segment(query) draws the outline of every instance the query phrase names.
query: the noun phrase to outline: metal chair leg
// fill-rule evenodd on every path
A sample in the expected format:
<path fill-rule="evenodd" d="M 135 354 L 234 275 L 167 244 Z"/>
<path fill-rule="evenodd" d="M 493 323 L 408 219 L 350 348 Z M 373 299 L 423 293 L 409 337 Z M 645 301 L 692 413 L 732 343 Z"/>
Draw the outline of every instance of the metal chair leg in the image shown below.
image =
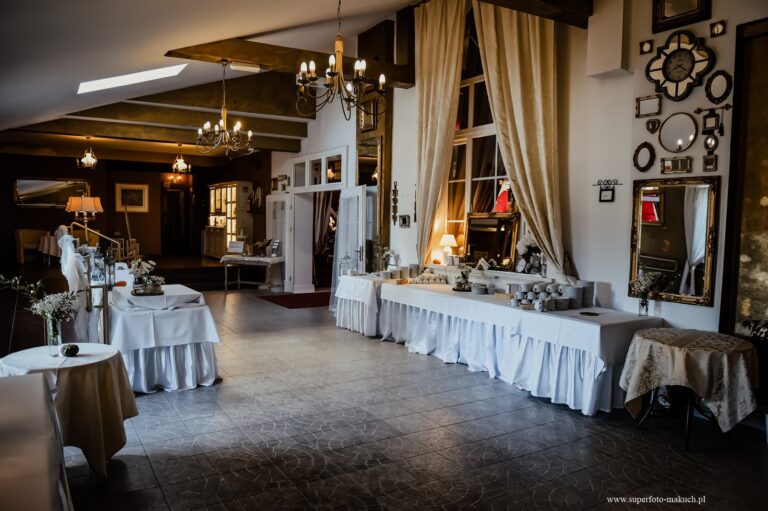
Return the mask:
<path fill-rule="evenodd" d="M 691 419 L 693 414 L 694 402 L 694 393 L 691 389 L 687 389 L 688 394 L 688 398 L 686 407 L 684 423 L 684 439 L 683 446 L 685 451 L 689 450 L 690 431 Z"/>
<path fill-rule="evenodd" d="M 645 421 L 649 416 L 657 399 L 659 390 L 660 389 L 656 388 L 651 391 L 649 401 L 646 409 L 641 415 L 637 422 L 636 427 L 640 428 Z"/>

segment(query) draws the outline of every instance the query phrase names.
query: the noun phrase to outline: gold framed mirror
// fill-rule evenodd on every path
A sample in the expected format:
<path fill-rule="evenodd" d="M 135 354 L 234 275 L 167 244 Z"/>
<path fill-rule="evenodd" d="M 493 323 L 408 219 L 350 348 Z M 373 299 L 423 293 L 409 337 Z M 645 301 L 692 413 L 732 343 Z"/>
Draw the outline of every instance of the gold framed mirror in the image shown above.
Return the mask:
<path fill-rule="evenodd" d="M 629 282 L 629 296 L 640 297 L 630 284 L 648 272 L 655 272 L 658 282 L 649 295 L 650 299 L 694 305 L 712 306 L 717 242 L 717 223 L 720 183 L 720 177 L 716 176 L 667 179 L 637 180 L 633 184 L 633 217 L 631 237 L 631 258 Z"/>
<path fill-rule="evenodd" d="M 494 259 L 500 267 L 507 268 L 511 271 L 516 261 L 515 255 L 518 238 L 520 219 L 520 212 L 512 213 L 472 213 L 467 216 L 466 236 L 464 242 L 464 252 L 467 262 L 477 262 L 482 258 L 489 260 Z"/>

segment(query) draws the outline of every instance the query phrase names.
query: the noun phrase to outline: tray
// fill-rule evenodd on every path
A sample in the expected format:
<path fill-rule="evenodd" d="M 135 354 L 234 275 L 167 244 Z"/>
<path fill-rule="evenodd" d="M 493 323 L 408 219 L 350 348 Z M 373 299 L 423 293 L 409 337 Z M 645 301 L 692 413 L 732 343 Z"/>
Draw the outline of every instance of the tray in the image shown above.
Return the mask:
<path fill-rule="evenodd" d="M 139 292 L 137 293 L 135 289 L 131 289 L 131 294 L 134 296 L 156 296 L 163 295 L 164 291 L 161 289 L 160 291 L 146 292 Z"/>

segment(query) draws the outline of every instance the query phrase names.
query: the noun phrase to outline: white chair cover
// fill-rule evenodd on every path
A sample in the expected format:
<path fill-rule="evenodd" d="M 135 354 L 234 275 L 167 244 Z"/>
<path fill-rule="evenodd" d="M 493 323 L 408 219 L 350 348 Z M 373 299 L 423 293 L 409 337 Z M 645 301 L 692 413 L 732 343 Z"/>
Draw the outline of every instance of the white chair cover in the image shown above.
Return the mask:
<path fill-rule="evenodd" d="M 57 242 L 61 251 L 61 255 L 60 259 L 62 272 L 66 277 L 67 268 L 72 257 L 77 253 L 74 244 L 74 238 L 70 235 L 67 234 L 60 237 Z"/>

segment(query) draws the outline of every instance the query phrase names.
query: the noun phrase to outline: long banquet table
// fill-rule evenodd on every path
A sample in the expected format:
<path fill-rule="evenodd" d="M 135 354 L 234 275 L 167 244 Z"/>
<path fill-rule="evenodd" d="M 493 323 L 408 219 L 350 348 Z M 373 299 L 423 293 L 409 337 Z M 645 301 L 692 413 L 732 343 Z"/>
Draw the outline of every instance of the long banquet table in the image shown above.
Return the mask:
<path fill-rule="evenodd" d="M 534 396 L 550 398 L 553 402 L 565 404 L 587 415 L 624 407 L 624 395 L 618 384 L 622 366 L 633 335 L 637 330 L 662 326 L 660 318 L 639 316 L 627 312 L 600 308 L 593 308 L 541 313 L 510 308 L 506 301 L 492 296 L 453 292 L 449 285 L 398 285 L 384 283 L 381 288 L 381 304 L 379 318 L 382 339 L 404 343 L 411 352 L 433 355 L 448 363 L 464 363 L 473 371 L 487 371 L 491 377 L 497 377 L 531 392 Z"/>
<path fill-rule="evenodd" d="M 355 331 L 367 336 L 375 336 L 379 334 L 378 324 L 379 310 L 379 296 L 382 284 L 385 280 L 372 275 L 360 275 L 356 276 L 344 276 L 340 277 L 335 293 L 336 303 L 336 326 Z"/>
<path fill-rule="evenodd" d="M 153 392 L 159 387 L 165 390 L 184 390 L 194 388 L 199 385 L 210 386 L 218 376 L 214 346 L 220 340 L 215 322 L 202 294 L 185 286 L 172 284 L 163 286 L 164 294 L 159 296 L 133 296 L 129 287 L 116 287 L 110 294 L 110 344 L 120 349 L 134 391 L 146 393 Z"/>

